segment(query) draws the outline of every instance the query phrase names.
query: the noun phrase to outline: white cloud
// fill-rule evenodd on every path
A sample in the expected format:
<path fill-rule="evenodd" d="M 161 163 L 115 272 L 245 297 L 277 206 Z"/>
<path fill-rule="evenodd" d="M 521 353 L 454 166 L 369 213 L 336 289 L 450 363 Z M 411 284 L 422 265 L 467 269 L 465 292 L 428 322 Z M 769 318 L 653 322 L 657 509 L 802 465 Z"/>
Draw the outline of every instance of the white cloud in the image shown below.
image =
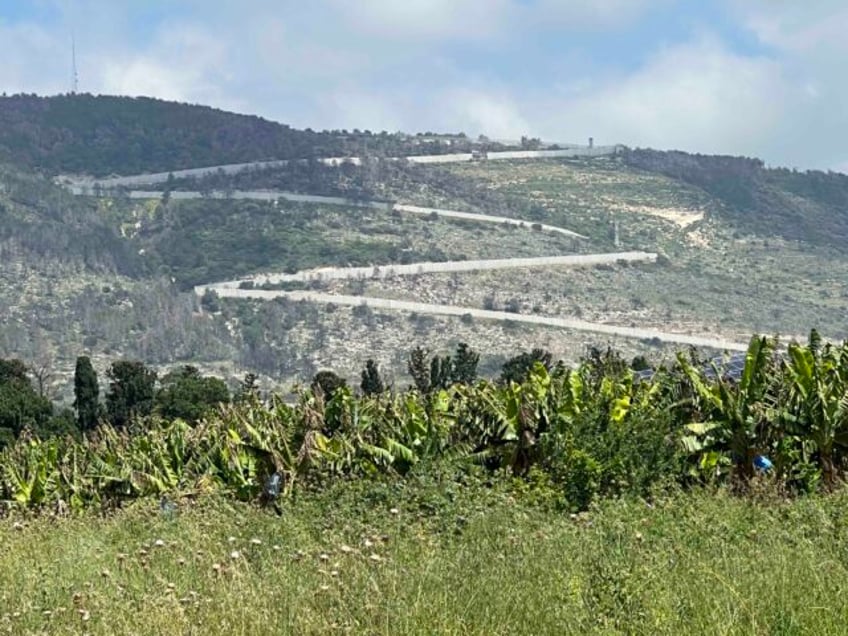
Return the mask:
<path fill-rule="evenodd" d="M 529 132 L 531 127 L 521 112 L 519 107 L 507 93 L 459 88 L 447 91 L 438 97 L 437 102 L 442 114 L 442 128 L 451 131 L 464 131 L 474 134 L 484 133 L 495 138 L 508 138 L 515 139 Z"/>
<path fill-rule="evenodd" d="M 512 0 L 360 0 L 354 3 L 347 0 L 331 0 L 331 4 L 342 16 L 345 23 L 361 32 L 374 34 L 393 40 L 404 40 L 410 38 L 428 39 L 459 38 L 472 40 L 497 34 L 506 26 L 508 16 L 516 9 Z"/>
<path fill-rule="evenodd" d="M 29 23 L 20 23 L 5 25 L 0 21 L 0 58 L 3 62 L 0 66 L 0 89 L 8 93 L 23 92 L 53 93 L 69 91 L 71 87 L 70 37 L 63 41 L 41 26 Z"/>
<path fill-rule="evenodd" d="M 558 98 L 540 100 L 535 113 L 545 136 L 567 141 L 593 136 L 601 143 L 625 143 L 629 145 L 648 145 L 660 148 L 685 148 L 717 153 L 728 152 L 748 153 L 772 133 L 782 114 L 781 100 L 784 89 L 780 66 L 766 58 L 744 58 L 727 52 L 716 39 L 706 38 L 697 42 L 663 49 L 638 71 L 622 77 L 608 77 L 592 86 L 584 86 L 576 95 L 566 94 Z"/>
<path fill-rule="evenodd" d="M 667 0 L 413 0 L 360 0 L 354 3 L 347 0 L 330 0 L 330 5 L 341 14 L 345 23 L 356 30 L 396 41 L 417 40 L 442 40 L 453 39 L 471 42 L 495 38 L 515 38 L 553 29 L 590 29 L 618 27 L 634 19 L 650 8 L 662 4 L 666 4 Z"/>

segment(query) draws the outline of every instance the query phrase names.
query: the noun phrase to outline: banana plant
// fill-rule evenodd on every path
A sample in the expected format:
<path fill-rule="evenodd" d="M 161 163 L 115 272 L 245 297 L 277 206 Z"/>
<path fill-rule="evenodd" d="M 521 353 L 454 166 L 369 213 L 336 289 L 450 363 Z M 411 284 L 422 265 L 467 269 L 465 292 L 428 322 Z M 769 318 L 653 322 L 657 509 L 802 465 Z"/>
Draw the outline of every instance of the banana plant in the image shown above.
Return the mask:
<path fill-rule="evenodd" d="M 11 500 L 24 507 L 37 507 L 59 498 L 58 488 L 59 484 L 58 460 L 59 456 L 58 439 L 44 441 L 32 439 L 18 444 L 9 452 L 4 453 L 2 463 L 4 488 L 9 494 Z"/>
<path fill-rule="evenodd" d="M 784 368 L 789 380 L 789 414 L 786 419 L 793 432 L 811 441 L 815 446 L 824 482 L 827 487 L 833 487 L 837 481 L 836 450 L 848 448 L 848 343 L 838 347 L 828 344 L 822 350 L 812 346 L 807 348 L 792 342 L 788 348 L 788 360 Z"/>
<path fill-rule="evenodd" d="M 738 384 L 717 372 L 714 382 L 708 382 L 683 354 L 678 354 L 678 361 L 693 388 L 697 406 L 704 416 L 703 420 L 687 424 L 681 441 L 684 449 L 697 457 L 698 464 L 705 470 L 720 470 L 727 453 L 735 465 L 737 474 L 745 480 L 753 475 L 753 459 L 768 443 L 769 413 L 775 406 L 774 340 L 754 335 L 747 350 L 744 368 Z"/>

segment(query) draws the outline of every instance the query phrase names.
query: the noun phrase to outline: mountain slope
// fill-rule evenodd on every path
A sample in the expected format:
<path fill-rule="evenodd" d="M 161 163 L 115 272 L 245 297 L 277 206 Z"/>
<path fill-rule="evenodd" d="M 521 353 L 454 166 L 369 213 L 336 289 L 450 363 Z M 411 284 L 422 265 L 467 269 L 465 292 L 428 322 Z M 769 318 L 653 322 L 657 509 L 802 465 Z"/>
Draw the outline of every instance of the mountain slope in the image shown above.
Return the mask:
<path fill-rule="evenodd" d="M 52 97 L 16 95 L 0 98 L 0 156 L 27 166 L 39 168 L 49 173 L 88 173 L 100 176 L 112 173 L 124 174 L 274 158 L 283 158 L 336 154 L 346 149 L 340 136 L 310 131 L 301 131 L 254 116 L 240 115 L 206 107 L 145 98 L 80 95 L 63 95 Z"/>
<path fill-rule="evenodd" d="M 35 266 L 46 261 L 62 263 L 71 268 L 80 266 L 93 272 L 114 273 L 133 276 L 140 274 L 140 262 L 131 245 L 121 237 L 115 223 L 99 209 L 98 202 L 75 197 L 44 178 L 0 164 L 0 247 L 7 253 L 14 253 L 21 260 Z"/>
<path fill-rule="evenodd" d="M 848 244 L 848 175 L 815 171 L 800 172 L 781 168 L 773 169 L 766 168 L 761 160 L 741 157 L 715 156 L 639 149 L 624 154 L 624 161 L 629 166 L 661 174 L 701 188 L 724 204 L 717 209 L 718 215 L 744 231 L 763 236 L 778 236 L 788 240 L 795 240 L 817 245 L 826 245 L 844 250 Z"/>

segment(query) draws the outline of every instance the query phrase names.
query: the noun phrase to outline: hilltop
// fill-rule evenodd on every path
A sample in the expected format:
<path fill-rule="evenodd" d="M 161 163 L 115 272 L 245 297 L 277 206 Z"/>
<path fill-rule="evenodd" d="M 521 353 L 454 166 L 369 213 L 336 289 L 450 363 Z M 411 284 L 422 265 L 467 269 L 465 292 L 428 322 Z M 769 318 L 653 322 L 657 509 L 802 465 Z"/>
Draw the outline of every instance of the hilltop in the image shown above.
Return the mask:
<path fill-rule="evenodd" d="M 428 153 L 445 151 L 437 138 L 425 142 L 405 135 L 359 131 L 326 131 L 300 130 L 256 116 L 237 114 L 205 106 L 165 101 L 146 97 L 98 96 L 87 94 L 68 94 L 49 97 L 18 95 L 0 97 L 0 160 L 43 171 L 48 174 L 87 174 L 95 176 L 176 170 L 186 168 L 262 160 L 357 155 L 367 148 L 372 152 L 401 155 L 411 151 Z"/>
<path fill-rule="evenodd" d="M 766 168 L 761 160 L 743 157 L 715 156 L 639 149 L 623 154 L 625 164 L 635 168 L 664 175 L 702 189 L 722 203 L 718 210 L 719 215 L 736 226 L 740 231 L 764 235 L 776 235 L 789 240 L 835 247 L 844 251 L 848 245 L 848 175 L 832 172 L 791 170 L 784 168 Z"/>

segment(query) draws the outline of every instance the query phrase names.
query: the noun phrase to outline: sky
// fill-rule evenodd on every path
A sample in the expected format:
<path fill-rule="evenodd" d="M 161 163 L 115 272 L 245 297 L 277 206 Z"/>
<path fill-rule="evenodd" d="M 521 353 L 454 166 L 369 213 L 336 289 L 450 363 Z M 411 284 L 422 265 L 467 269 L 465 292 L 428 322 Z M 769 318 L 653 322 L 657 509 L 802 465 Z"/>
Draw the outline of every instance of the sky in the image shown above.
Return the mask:
<path fill-rule="evenodd" d="M 848 2 L 841 0 L 429 0 L 0 0 L 0 92 L 53 94 L 71 91 L 71 39 L 75 39 L 80 92 L 154 96 L 258 115 L 301 128 L 463 132 L 513 140 L 523 135 L 554 141 L 613 144 L 761 157 L 768 165 L 848 171 Z"/>

